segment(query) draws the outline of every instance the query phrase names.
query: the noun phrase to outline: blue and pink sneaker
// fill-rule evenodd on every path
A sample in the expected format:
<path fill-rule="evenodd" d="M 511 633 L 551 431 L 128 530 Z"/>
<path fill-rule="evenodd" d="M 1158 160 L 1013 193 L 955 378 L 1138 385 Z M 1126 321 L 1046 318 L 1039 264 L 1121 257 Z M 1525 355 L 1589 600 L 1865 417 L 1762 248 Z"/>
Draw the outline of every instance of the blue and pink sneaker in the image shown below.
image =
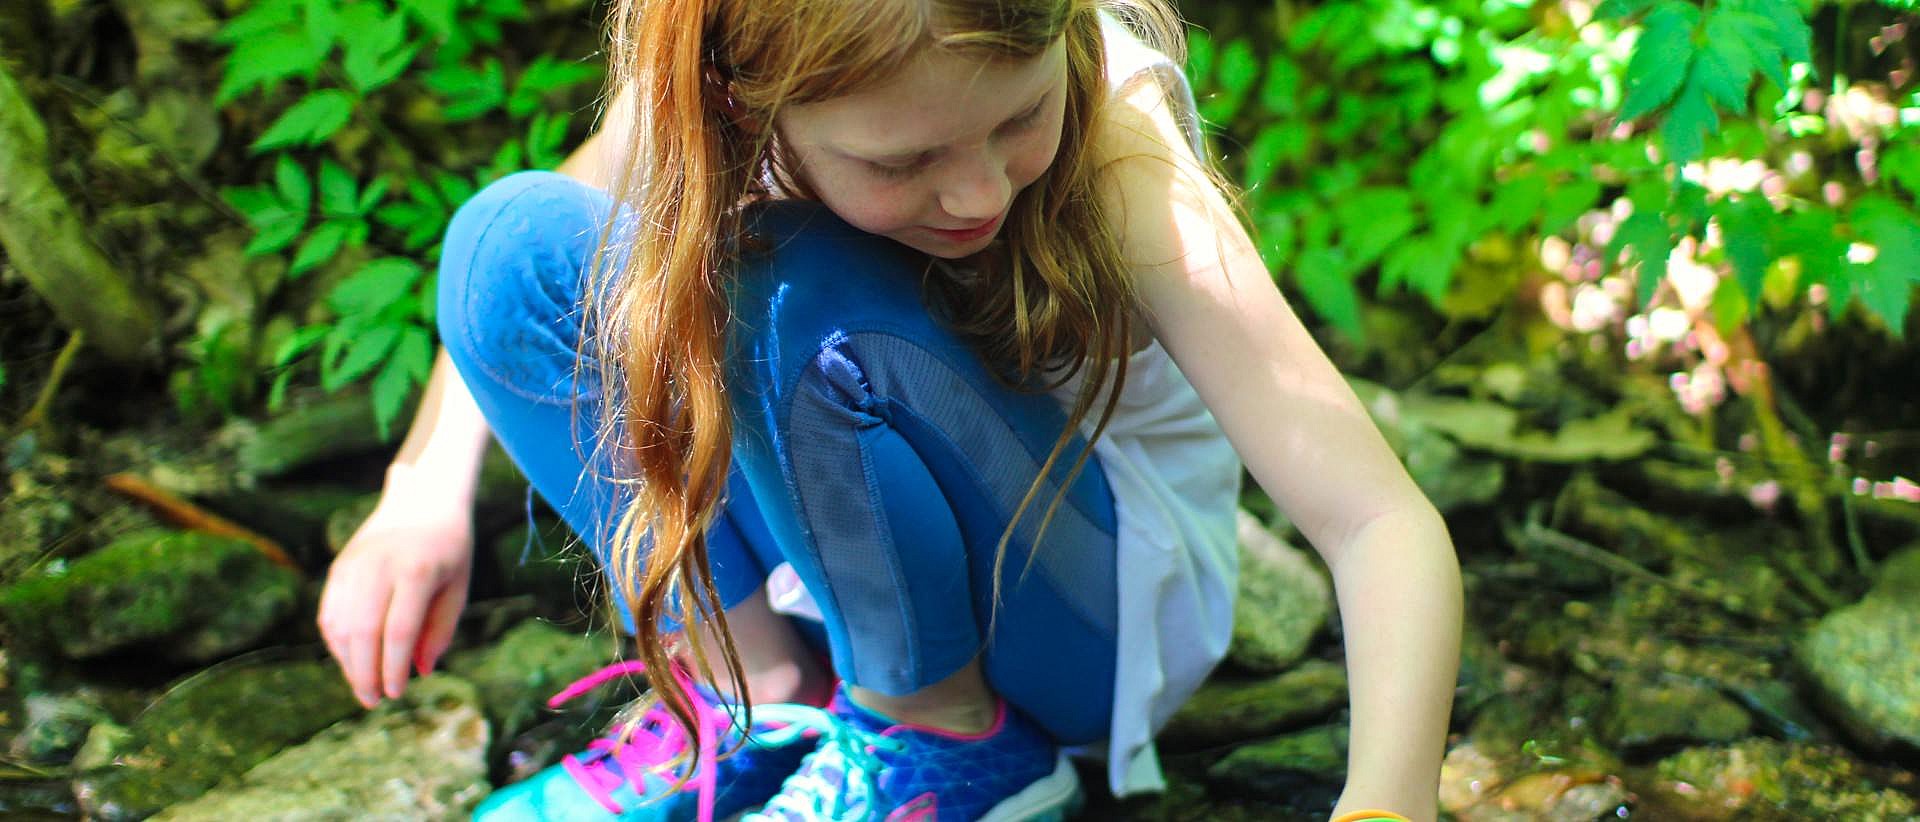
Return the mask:
<path fill-rule="evenodd" d="M 828 709 L 795 719 L 819 730 L 821 742 L 763 809 L 741 818 L 741 822 L 1058 822 L 1079 810 L 1083 799 L 1077 774 L 1063 752 L 1029 719 L 1000 701 L 994 723 L 986 732 L 970 735 L 896 722 L 855 703 L 842 689 Z"/>
<path fill-rule="evenodd" d="M 808 721 L 818 708 L 794 705 L 755 706 L 752 712 L 753 729 L 743 746 L 734 713 L 740 707 L 723 702 L 708 689 L 692 687 L 691 679 L 676 669 L 675 676 L 692 695 L 699 731 L 691 740 L 663 705 L 656 705 L 629 726 L 618 727 L 589 744 L 589 751 L 571 756 L 529 778 L 494 792 L 473 812 L 475 822 L 705 822 L 732 819 L 770 799 L 816 745 L 820 736 Z M 554 708 L 611 679 L 640 672 L 642 664 L 629 661 L 609 666 L 567 687 L 547 702 Z M 674 763 L 684 761 L 696 750 L 703 765 L 677 790 Z M 716 754 L 737 748 L 732 755 L 718 760 Z"/>

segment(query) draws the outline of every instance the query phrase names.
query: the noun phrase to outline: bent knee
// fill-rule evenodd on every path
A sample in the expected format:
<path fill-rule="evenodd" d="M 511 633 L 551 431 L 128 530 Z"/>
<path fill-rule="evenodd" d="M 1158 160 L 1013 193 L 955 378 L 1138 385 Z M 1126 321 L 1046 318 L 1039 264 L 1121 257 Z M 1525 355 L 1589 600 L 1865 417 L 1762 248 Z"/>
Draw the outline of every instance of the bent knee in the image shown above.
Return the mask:
<path fill-rule="evenodd" d="M 549 172 L 523 172 L 503 178 L 482 189 L 459 208 L 448 225 L 439 270 L 436 319 L 443 342 L 464 370 L 477 368 L 535 398 L 547 398 L 559 390 L 560 378 L 571 375 L 579 351 L 583 288 L 611 205 L 607 196 L 569 177 Z"/>

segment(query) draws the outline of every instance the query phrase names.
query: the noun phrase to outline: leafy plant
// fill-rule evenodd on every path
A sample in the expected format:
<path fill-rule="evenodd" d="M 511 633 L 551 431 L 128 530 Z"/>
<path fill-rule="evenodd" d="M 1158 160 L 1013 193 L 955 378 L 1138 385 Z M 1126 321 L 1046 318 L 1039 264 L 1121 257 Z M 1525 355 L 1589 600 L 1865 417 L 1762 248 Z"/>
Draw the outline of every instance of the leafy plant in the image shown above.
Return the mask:
<path fill-rule="evenodd" d="M 598 80 L 598 67 L 539 53 L 519 65 L 502 47 L 507 26 L 533 18 L 524 0 L 255 0 L 222 27 L 217 40 L 231 46 L 216 101 L 234 108 L 247 98 L 286 102 L 248 147 L 268 160 L 271 179 L 224 189 L 225 199 L 254 231 L 247 255 L 287 255 L 289 277 L 301 278 L 341 261 L 373 259 L 328 276 L 322 318 L 287 335 L 272 352 L 273 383 L 267 394 L 269 408 L 280 404 L 291 382 L 311 367 L 327 392 L 369 380 L 375 415 L 384 437 L 432 361 L 432 263 L 450 216 L 479 186 L 525 167 L 550 168 L 561 163 L 574 124 L 558 104 Z M 472 132 L 438 139 L 473 146 L 476 137 L 498 145 L 483 165 L 436 168 L 389 129 L 386 118 L 424 95 L 436 102 L 438 127 Z M 187 396 L 227 396 L 226 385 L 248 373 L 245 367 L 208 355 L 196 377 L 204 390 L 184 389 Z M 508 138 L 488 137 L 501 117 L 511 124 Z M 380 153 L 367 163 L 369 135 Z"/>

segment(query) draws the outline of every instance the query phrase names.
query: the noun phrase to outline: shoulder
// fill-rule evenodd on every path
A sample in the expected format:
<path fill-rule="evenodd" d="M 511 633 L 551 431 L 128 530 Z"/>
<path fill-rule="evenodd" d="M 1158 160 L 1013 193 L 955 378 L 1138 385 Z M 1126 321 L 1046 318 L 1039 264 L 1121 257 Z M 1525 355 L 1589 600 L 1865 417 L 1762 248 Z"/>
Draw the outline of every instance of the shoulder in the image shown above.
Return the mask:
<path fill-rule="evenodd" d="M 1120 241 L 1122 253 L 1139 276 L 1178 260 L 1188 268 L 1207 256 L 1204 242 L 1238 220 L 1227 196 L 1193 148 L 1180 123 L 1180 112 L 1170 90 L 1151 72 L 1145 72 L 1117 90 L 1102 108 L 1089 139 L 1088 152 L 1095 169 L 1095 188 L 1101 204 Z"/>

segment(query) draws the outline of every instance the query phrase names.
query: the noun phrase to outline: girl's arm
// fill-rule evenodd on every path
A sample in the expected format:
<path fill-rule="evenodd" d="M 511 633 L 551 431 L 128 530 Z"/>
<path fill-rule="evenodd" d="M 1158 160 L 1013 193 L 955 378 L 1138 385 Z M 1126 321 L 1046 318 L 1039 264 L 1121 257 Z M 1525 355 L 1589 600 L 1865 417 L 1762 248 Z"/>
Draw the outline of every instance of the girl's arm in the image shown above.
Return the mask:
<path fill-rule="evenodd" d="M 1421 821 L 1436 818 L 1439 771 L 1457 672 L 1462 616 L 1462 591 L 1457 561 L 1443 521 L 1410 478 L 1346 383 L 1283 299 L 1254 246 L 1218 189 L 1207 180 L 1184 141 L 1160 90 L 1150 84 L 1115 104 L 1095 149 L 1108 163 L 1103 192 L 1127 258 L 1134 262 L 1140 299 L 1151 327 L 1210 409 L 1257 481 L 1317 549 L 1332 570 L 1346 642 L 1352 718 L 1348 781 L 1337 810 L 1385 808 Z"/>

